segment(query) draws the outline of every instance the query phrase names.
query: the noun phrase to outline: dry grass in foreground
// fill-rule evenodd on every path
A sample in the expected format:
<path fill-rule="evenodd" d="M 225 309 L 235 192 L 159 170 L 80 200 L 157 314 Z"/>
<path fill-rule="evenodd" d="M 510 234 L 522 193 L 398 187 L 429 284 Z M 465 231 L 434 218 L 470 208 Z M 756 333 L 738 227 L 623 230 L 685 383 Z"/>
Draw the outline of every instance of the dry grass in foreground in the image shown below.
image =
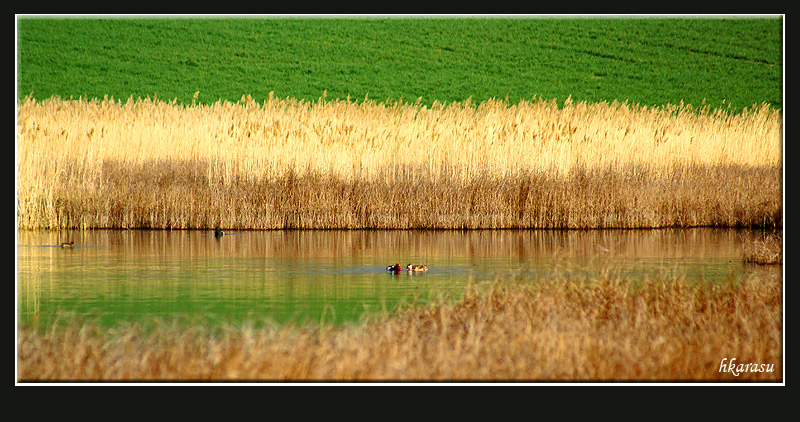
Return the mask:
<path fill-rule="evenodd" d="M 384 316 L 346 327 L 277 327 L 256 329 L 246 325 L 213 331 L 205 327 L 164 324 L 147 333 L 135 326 L 108 328 L 74 325 L 64 330 L 40 334 L 24 327 L 19 331 L 18 378 L 22 381 L 114 381 L 118 380 L 201 381 L 473 381 L 486 380 L 531 381 L 571 380 L 576 381 L 695 381 L 782 381 L 781 281 L 777 273 L 720 284 L 689 284 L 680 280 L 655 279 L 636 285 L 609 274 L 589 283 L 573 280 L 543 281 L 535 285 L 498 282 L 482 289 L 473 286 L 458 303 L 404 309 L 394 316 Z M 736 358 L 736 364 L 771 364 L 773 372 L 720 371 L 722 364 Z"/>
<path fill-rule="evenodd" d="M 23 229 L 83 228 L 206 229 L 218 226 L 229 229 L 301 229 L 642 228 L 714 226 L 729 227 L 774 227 L 780 225 L 782 209 L 782 112 L 764 105 L 736 114 L 682 106 L 650 108 L 624 103 L 567 103 L 562 107 L 540 98 L 511 105 L 500 101 L 427 106 L 413 103 L 304 102 L 271 99 L 260 105 L 247 101 L 187 107 L 158 101 L 78 101 L 54 99 L 39 102 L 29 98 L 17 104 L 17 226 Z"/>

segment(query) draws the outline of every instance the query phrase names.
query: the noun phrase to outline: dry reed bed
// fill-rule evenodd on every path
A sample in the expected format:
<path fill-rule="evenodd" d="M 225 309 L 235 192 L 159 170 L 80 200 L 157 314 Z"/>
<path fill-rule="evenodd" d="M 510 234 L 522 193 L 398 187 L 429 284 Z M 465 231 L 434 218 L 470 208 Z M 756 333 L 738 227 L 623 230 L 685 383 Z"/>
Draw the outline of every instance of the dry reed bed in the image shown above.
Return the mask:
<path fill-rule="evenodd" d="M 436 104 L 329 101 L 306 102 L 270 99 L 259 105 L 244 97 L 242 102 L 187 106 L 154 100 L 26 100 L 18 102 L 17 135 L 17 219 L 20 228 L 126 228 L 199 229 L 217 226 L 234 229 L 329 228 L 587 228 L 598 227 L 777 226 L 781 219 L 782 112 L 763 106 L 735 114 L 683 106 L 649 108 L 623 103 L 570 103 L 558 108 L 554 102 L 537 99 L 512 105 L 502 102 Z"/>
<path fill-rule="evenodd" d="M 406 308 L 391 318 L 385 315 L 345 327 L 284 326 L 253 329 L 251 324 L 214 330 L 198 325 L 187 327 L 163 322 L 150 332 L 135 325 L 111 328 L 74 324 L 67 329 L 42 333 L 22 327 L 19 334 L 18 376 L 21 381 L 111 381 L 115 380 L 168 381 L 246 380 L 251 381 L 456 381 L 465 380 L 550 381 L 554 380 L 597 381 L 625 380 L 630 381 L 780 381 L 782 377 L 782 290 L 778 273 L 717 284 L 689 284 L 679 279 L 654 278 L 638 284 L 623 280 L 610 271 L 596 280 L 545 280 L 533 285 L 498 281 L 489 286 L 471 288 L 458 303 Z M 773 372 L 720 372 L 723 358 L 741 364 L 772 365 Z"/>
<path fill-rule="evenodd" d="M 776 231 L 765 233 L 760 239 L 746 244 L 743 254 L 743 258 L 744 262 L 762 265 L 777 265 L 782 263 L 783 249 L 782 232 Z"/>

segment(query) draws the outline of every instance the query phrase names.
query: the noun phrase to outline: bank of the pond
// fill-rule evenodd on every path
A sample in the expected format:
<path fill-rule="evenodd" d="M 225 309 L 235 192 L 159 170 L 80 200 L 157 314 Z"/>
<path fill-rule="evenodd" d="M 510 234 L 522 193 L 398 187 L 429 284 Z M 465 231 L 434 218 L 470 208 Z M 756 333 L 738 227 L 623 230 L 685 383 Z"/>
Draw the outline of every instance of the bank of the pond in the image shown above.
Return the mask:
<path fill-rule="evenodd" d="M 376 316 L 357 325 L 342 327 L 274 326 L 256 329 L 245 324 L 220 330 L 201 326 L 188 327 L 165 324 L 154 330 L 143 331 L 136 324 L 113 328 L 76 325 L 44 333 L 21 327 L 18 340 L 18 380 L 23 381 L 113 381 L 117 380 L 202 381 L 229 380 L 262 381 L 349 381 L 368 380 L 399 381 L 484 380 L 535 381 L 569 380 L 580 381 L 782 381 L 782 291 L 779 270 L 774 274 L 710 284 L 655 277 L 644 283 L 632 283 L 608 274 L 590 283 L 569 278 L 547 280 L 531 285 L 507 280 L 469 289 L 463 299 L 454 304 L 443 303 L 402 309 L 394 316 Z M 754 366 L 727 368 L 732 362 Z"/>

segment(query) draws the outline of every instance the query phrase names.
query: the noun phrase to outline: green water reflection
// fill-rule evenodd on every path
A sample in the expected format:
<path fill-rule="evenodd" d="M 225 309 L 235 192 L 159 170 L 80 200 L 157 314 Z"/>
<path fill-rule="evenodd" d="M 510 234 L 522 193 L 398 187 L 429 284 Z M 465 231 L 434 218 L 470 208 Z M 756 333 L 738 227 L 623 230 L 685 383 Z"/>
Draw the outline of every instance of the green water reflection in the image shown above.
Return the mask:
<path fill-rule="evenodd" d="M 458 298 L 468 284 L 488 282 L 501 277 L 535 281 L 542 277 L 570 275 L 589 277 L 611 267 L 625 276 L 644 277 L 656 273 L 709 281 L 740 275 L 750 268 L 741 263 L 742 243 L 758 236 L 748 231 L 703 229 L 663 230 L 552 231 L 544 230 L 460 231 L 248 231 L 229 233 L 218 240 L 206 231 L 130 231 L 18 232 L 17 253 L 17 303 L 20 323 L 46 327 L 65 317 L 90 318 L 105 324 L 140 321 L 149 319 L 198 318 L 211 324 L 247 321 L 310 321 L 339 324 L 356 321 L 369 312 L 390 311 L 399 303 L 417 303 L 446 298 Z M 386 274 L 385 266 L 395 263 L 426 263 L 430 269 L 425 275 Z M 76 247 L 67 250 L 55 246 L 65 240 L 75 240 Z"/>

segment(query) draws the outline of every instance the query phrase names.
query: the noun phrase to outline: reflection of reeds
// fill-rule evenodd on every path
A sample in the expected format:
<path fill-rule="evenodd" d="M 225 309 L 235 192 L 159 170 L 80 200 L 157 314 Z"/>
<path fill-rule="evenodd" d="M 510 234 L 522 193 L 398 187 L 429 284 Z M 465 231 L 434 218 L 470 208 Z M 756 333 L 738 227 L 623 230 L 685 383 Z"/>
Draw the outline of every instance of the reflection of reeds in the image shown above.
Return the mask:
<path fill-rule="evenodd" d="M 159 324 L 147 331 L 136 325 L 113 329 L 77 324 L 43 333 L 25 327 L 19 330 L 18 377 L 22 380 L 346 380 L 667 380 L 777 381 L 782 379 L 781 332 L 781 284 L 779 278 L 763 275 L 756 279 L 743 279 L 729 284 L 689 283 L 678 280 L 657 278 L 633 285 L 608 273 L 586 284 L 581 280 L 546 280 L 526 285 L 498 281 L 487 288 L 472 287 L 460 302 L 405 308 L 394 316 L 369 319 L 354 326 L 332 327 L 291 326 L 256 328 L 246 324 L 217 330 L 206 327 Z M 743 372 L 737 376 L 719 369 L 723 358 L 741 363 L 772 365 L 773 372 Z"/>
<path fill-rule="evenodd" d="M 505 258 L 511 256 L 521 259 L 552 258 L 581 258 L 590 259 L 598 257 L 679 259 L 692 258 L 728 258 L 742 253 L 742 242 L 746 245 L 759 237 L 755 232 L 740 232 L 735 230 L 698 228 L 694 229 L 621 230 L 462 230 L 437 231 L 419 230 L 408 231 L 376 230 L 293 230 L 232 232 L 231 236 L 226 235 L 221 242 L 208 242 L 214 236 L 212 231 L 95 230 L 80 232 L 79 243 L 101 247 L 112 246 L 122 254 L 133 256 L 156 254 L 166 260 L 193 260 L 211 257 L 238 258 L 263 257 L 324 259 L 329 257 L 406 259 L 461 258 Z M 19 245 L 53 245 L 60 238 L 55 232 L 19 231 Z M 56 263 L 49 259 L 29 261 L 27 248 L 24 263 L 34 264 L 41 271 L 54 271 Z M 394 263 L 385 261 L 381 266 Z"/>
<path fill-rule="evenodd" d="M 605 104 L 568 103 L 562 109 L 543 99 L 511 105 L 501 102 L 425 106 L 405 103 L 302 102 L 272 99 L 260 105 L 249 101 L 187 107 L 156 101 L 76 101 L 27 99 L 20 102 L 18 114 L 18 221 L 21 228 L 79 227 L 84 228 L 403 228 L 596 227 L 777 226 L 781 215 L 781 113 L 763 106 L 737 115 L 682 107 L 648 108 L 617 103 Z"/>

